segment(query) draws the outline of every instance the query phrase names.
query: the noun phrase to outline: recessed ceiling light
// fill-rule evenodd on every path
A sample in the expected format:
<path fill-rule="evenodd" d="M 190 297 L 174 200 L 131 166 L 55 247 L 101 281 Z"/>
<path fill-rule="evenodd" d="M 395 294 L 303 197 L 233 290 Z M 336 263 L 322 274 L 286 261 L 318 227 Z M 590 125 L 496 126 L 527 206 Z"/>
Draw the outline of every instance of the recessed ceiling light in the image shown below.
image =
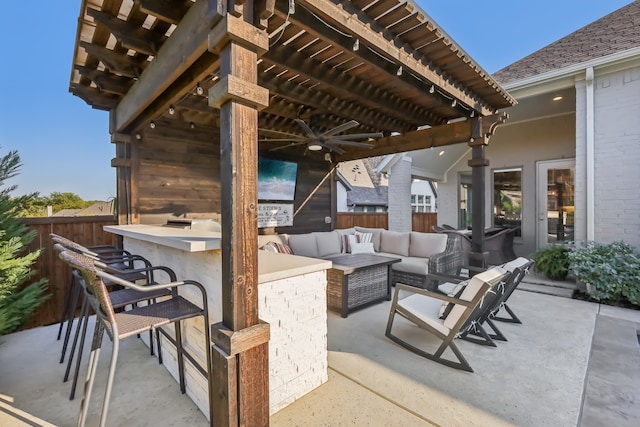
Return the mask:
<path fill-rule="evenodd" d="M 443 150 L 438 153 L 439 156 L 443 156 L 445 153 L 445 151 Z"/>
<path fill-rule="evenodd" d="M 555 101 L 559 101 L 563 99 L 563 97 L 561 96 L 556 96 L 551 100 Z"/>

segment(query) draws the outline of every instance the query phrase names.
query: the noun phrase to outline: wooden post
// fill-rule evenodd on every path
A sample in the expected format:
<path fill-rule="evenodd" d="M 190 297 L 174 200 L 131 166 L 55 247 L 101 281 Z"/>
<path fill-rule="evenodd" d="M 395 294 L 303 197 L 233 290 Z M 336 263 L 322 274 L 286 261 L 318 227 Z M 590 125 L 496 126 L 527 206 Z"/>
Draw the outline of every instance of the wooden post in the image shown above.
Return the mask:
<path fill-rule="evenodd" d="M 268 50 L 268 37 L 265 31 L 253 26 L 253 5 L 251 1 L 230 3 L 210 0 L 209 17 L 212 29 L 209 35 L 209 50 L 220 55 L 220 80 L 209 90 L 209 105 L 220 109 L 222 261 L 222 293 L 223 321 L 212 326 L 212 349 L 215 390 L 210 393 L 211 423 L 217 426 L 265 426 L 269 424 L 268 348 L 269 326 L 258 321 L 257 220 L 257 195 L 258 109 L 268 106 L 268 91 L 257 85 L 257 55 Z"/>
<path fill-rule="evenodd" d="M 488 144 L 488 137 L 482 132 L 482 117 L 475 117 L 472 123 L 472 138 L 468 145 L 472 148 L 472 159 L 467 163 L 472 169 L 472 236 L 471 251 L 469 254 L 469 265 L 476 267 L 485 267 L 488 255 L 484 250 L 485 204 L 485 169 L 489 164 L 489 160 L 485 158 L 485 149 Z"/>

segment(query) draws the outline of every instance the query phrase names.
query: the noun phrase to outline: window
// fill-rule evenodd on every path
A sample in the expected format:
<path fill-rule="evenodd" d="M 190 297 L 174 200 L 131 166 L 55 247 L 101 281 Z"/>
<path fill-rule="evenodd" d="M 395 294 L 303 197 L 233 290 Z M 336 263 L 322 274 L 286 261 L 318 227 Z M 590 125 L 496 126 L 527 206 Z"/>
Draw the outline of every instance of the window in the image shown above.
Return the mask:
<path fill-rule="evenodd" d="M 431 212 L 431 195 L 425 195 L 421 194 L 419 195 L 413 194 L 411 197 L 411 202 L 412 212 Z"/>
<path fill-rule="evenodd" d="M 516 236 L 521 236 L 522 214 L 522 168 L 512 168 L 510 169 L 493 170 L 493 224 L 497 227 L 517 227 Z"/>
<path fill-rule="evenodd" d="M 472 222 L 472 174 L 467 172 L 459 174 L 458 204 L 459 208 L 458 223 L 458 228 L 463 229 L 471 226 Z"/>

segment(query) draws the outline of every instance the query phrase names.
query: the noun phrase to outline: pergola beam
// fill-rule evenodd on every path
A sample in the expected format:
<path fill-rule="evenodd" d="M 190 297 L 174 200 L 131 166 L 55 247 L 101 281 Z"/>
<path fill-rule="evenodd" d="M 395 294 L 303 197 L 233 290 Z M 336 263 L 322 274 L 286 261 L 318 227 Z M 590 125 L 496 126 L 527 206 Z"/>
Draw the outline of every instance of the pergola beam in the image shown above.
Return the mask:
<path fill-rule="evenodd" d="M 111 132 L 130 132 L 134 121 L 164 92 L 182 76 L 207 52 L 209 27 L 207 16 L 208 4 L 207 0 L 198 0 L 192 6 L 182 20 L 170 38 L 163 44 L 153 62 L 149 64 L 138 80 L 112 113 L 111 122 Z M 174 86 L 174 99 L 163 100 L 163 105 L 155 105 L 158 111 L 167 104 L 179 98 L 184 87 L 176 90 Z M 204 74 L 208 68 L 213 69 L 213 62 L 218 56 L 209 54 L 210 66 L 200 63 L 199 72 Z M 191 84 L 197 80 L 185 81 L 182 86 Z"/>
<path fill-rule="evenodd" d="M 424 78 L 452 97 L 467 105 L 483 116 L 492 114 L 496 111 L 479 98 L 465 91 L 460 85 L 445 77 L 442 72 L 431 65 L 417 59 L 412 49 L 408 46 L 400 46 L 391 33 L 387 30 L 378 31 L 379 25 L 366 14 L 346 2 L 336 4 L 322 0 L 296 0 L 296 6 L 303 6 L 325 21 L 330 22 L 342 32 L 350 34 L 367 45 L 373 47 L 383 55 L 403 66 L 406 70 Z M 303 15 L 301 8 L 296 7 L 296 13 L 289 16 L 289 20 L 322 38 L 337 37 L 327 30 L 324 34 L 313 29 L 310 21 L 302 22 L 299 17 Z M 281 14 L 288 10 L 287 1 L 279 0 L 276 3 L 276 11 Z M 349 46 L 341 46 L 347 49 L 351 49 L 354 43 Z M 388 74 L 388 70 L 381 70 Z M 373 65 L 377 64 L 368 60 Z M 357 54 L 362 54 L 358 50 Z"/>
<path fill-rule="evenodd" d="M 428 148 L 433 147 L 437 147 L 461 143 L 468 142 L 472 139 L 472 129 L 471 122 L 467 120 L 449 124 L 408 132 L 403 134 L 390 136 L 378 139 L 372 142 L 376 146 L 371 149 L 362 149 L 350 150 L 345 154 L 336 156 L 336 161 L 345 161 L 358 159 L 375 156 L 379 156 Z"/>

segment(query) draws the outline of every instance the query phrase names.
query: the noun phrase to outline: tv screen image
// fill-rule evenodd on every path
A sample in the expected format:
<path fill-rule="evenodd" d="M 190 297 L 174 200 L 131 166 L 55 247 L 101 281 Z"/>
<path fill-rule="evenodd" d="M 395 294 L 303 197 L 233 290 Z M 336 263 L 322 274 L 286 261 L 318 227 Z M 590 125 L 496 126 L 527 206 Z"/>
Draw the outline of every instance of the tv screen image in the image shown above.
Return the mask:
<path fill-rule="evenodd" d="M 258 200 L 281 200 L 294 201 L 295 193 L 297 170 L 297 163 L 265 158 L 259 158 L 258 163 Z"/>

